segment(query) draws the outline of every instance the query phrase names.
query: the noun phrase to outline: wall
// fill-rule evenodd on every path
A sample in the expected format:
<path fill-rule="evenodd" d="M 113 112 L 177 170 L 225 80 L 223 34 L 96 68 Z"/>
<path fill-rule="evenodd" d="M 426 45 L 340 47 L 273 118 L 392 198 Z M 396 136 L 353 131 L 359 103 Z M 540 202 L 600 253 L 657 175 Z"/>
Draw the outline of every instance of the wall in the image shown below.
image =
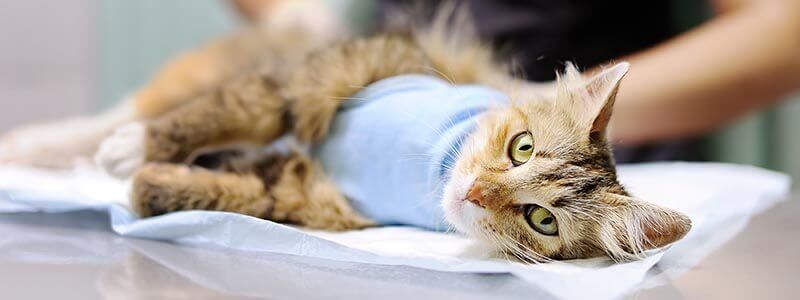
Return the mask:
<path fill-rule="evenodd" d="M 99 94 L 101 106 L 106 106 L 117 101 L 140 86 L 144 85 L 153 72 L 168 59 L 185 50 L 195 48 L 203 43 L 232 29 L 235 25 L 235 18 L 224 0 L 103 0 L 97 2 L 98 22 L 99 82 Z"/>
<path fill-rule="evenodd" d="M 42 0 L 28 0 L 22 1 L 0 0 L 0 132 L 10 128 L 17 124 L 83 113 L 91 110 L 95 102 L 95 51 L 93 1 L 87 0 L 58 1 Z"/>

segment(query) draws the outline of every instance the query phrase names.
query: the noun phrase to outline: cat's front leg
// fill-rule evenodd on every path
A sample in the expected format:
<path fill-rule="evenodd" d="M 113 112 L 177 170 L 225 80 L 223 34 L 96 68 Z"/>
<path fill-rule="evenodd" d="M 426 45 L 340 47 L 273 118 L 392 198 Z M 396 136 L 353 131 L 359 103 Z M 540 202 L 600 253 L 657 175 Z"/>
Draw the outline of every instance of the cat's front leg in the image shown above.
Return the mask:
<path fill-rule="evenodd" d="M 126 178 L 144 164 L 146 155 L 145 148 L 146 142 L 147 123 L 143 122 L 132 122 L 116 129 L 113 134 L 102 141 L 95 155 L 95 160 L 96 164 L 102 167 L 111 175 L 120 178 Z"/>
<path fill-rule="evenodd" d="M 95 157 L 96 162 L 112 175 L 123 178 L 129 176 L 146 162 L 159 162 L 182 163 L 198 150 L 211 147 L 217 147 L 232 143 L 250 142 L 258 144 L 268 143 L 283 134 L 287 129 L 285 118 L 286 103 L 278 94 L 277 89 L 270 79 L 254 75 L 239 80 L 227 85 L 217 92 L 204 96 L 151 121 L 134 123 L 123 126 L 103 142 Z"/>

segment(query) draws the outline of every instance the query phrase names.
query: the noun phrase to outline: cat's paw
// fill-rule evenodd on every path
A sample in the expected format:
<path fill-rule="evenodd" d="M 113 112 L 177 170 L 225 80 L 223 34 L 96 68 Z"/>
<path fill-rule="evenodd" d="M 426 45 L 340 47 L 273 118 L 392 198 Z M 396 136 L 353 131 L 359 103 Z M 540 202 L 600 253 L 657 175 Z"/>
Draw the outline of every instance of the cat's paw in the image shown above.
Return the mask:
<path fill-rule="evenodd" d="M 118 178 L 125 178 L 129 177 L 145 163 L 145 149 L 146 125 L 140 122 L 135 122 L 120 127 L 109 137 L 102 142 L 95 156 L 95 162 L 105 170 L 109 174 Z"/>

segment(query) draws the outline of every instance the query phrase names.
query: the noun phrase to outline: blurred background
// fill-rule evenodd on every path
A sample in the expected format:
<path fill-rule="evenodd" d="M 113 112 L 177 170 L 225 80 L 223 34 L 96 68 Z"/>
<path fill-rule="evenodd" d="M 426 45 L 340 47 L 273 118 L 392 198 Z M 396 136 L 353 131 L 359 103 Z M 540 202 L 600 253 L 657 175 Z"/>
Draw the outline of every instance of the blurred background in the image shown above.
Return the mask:
<path fill-rule="evenodd" d="M 167 60 L 185 50 L 199 46 L 205 41 L 230 31 L 238 26 L 238 18 L 226 0 L 77 0 L 57 1 L 35 0 L 0 0 L 0 105 L 0 132 L 23 123 L 98 111 L 109 106 L 146 83 L 152 73 Z M 780 105 L 742 120 L 714 134 L 704 138 L 703 149 L 705 156 L 711 160 L 755 165 L 789 173 L 796 179 L 800 179 L 800 136 L 794 133 L 800 128 L 800 101 L 785 101 Z M 710 9 L 699 1 L 680 0 L 673 2 L 675 31 L 683 31 L 700 24 L 710 16 Z M 333 1 L 338 9 L 370 11 L 370 1 L 341 0 Z"/>

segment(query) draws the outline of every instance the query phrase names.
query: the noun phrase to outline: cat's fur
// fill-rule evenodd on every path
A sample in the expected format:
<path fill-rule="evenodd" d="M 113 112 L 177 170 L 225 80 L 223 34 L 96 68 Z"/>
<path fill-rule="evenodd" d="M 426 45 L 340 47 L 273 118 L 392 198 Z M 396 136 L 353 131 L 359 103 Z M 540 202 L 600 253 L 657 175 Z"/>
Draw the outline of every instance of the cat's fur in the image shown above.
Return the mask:
<path fill-rule="evenodd" d="M 585 79 L 572 67 L 557 81 L 557 94 L 534 99 L 522 98 L 510 108 L 491 114 L 471 137 L 461 152 L 461 158 L 453 168 L 453 178 L 445 191 L 443 202 L 449 220 L 459 229 L 497 245 L 517 258 L 530 261 L 581 258 L 604 255 L 621 260 L 635 258 L 644 250 L 664 246 L 682 237 L 690 228 L 690 220 L 680 213 L 633 198 L 618 181 L 606 134 L 619 81 L 627 70 L 627 64 L 620 64 L 591 79 Z M 545 236 L 532 231 L 520 214 L 520 207 L 531 203 L 546 208 L 559 220 L 559 236 Z M 534 158 L 520 166 L 513 166 L 506 156 L 508 143 L 517 132 L 531 132 L 534 142 Z M 472 200 L 477 196 L 480 207 L 461 201 L 465 194 Z M 479 195 L 469 197 L 476 190 Z"/>
<path fill-rule="evenodd" d="M 633 199 L 618 182 L 605 133 L 618 85 L 628 66 L 618 66 L 592 78 L 582 78 L 573 67 L 551 88 L 522 83 L 506 75 L 506 70 L 492 60 L 492 51 L 465 33 L 451 30 L 442 16 L 427 29 L 409 35 L 385 34 L 327 44 L 303 41 L 289 47 L 273 46 L 279 39 L 263 34 L 226 40 L 195 54 L 222 63 L 229 53 L 240 53 L 241 67 L 229 68 L 205 63 L 211 72 L 206 76 L 184 75 L 192 79 L 161 79 L 136 97 L 137 113 L 152 118 L 124 126 L 102 143 L 96 158 L 110 173 L 120 176 L 135 175 L 131 206 L 144 217 L 182 210 L 199 209 L 231 211 L 317 229 L 346 230 L 375 225 L 358 214 L 313 161 L 299 152 L 234 158 L 213 171 L 185 166 L 197 151 L 243 142 L 266 144 L 289 132 L 305 144 L 324 139 L 339 104 L 366 86 L 381 79 L 407 73 L 424 73 L 443 77 L 454 84 L 474 83 L 492 87 L 510 95 L 516 101 L 511 107 L 489 112 L 462 150 L 446 186 L 443 204 L 450 221 L 461 231 L 494 244 L 501 251 L 526 261 L 579 258 L 607 255 L 618 260 L 638 257 L 644 250 L 664 246 L 681 238 L 689 230 L 690 222 L 683 214 Z M 519 210 L 520 205 L 535 204 L 550 209 L 561 223 L 559 236 L 540 236 L 527 225 Z M 535 158 L 520 167 L 511 167 L 506 155 L 508 141 L 520 131 L 530 131 L 535 141 Z M 195 64 L 179 61 L 162 74 L 194 74 Z M 171 93 L 147 92 L 173 88 L 172 84 L 187 84 L 164 99 L 152 100 Z M 475 190 L 480 200 L 464 201 Z M 203 59 L 189 55 L 181 60 Z"/>

